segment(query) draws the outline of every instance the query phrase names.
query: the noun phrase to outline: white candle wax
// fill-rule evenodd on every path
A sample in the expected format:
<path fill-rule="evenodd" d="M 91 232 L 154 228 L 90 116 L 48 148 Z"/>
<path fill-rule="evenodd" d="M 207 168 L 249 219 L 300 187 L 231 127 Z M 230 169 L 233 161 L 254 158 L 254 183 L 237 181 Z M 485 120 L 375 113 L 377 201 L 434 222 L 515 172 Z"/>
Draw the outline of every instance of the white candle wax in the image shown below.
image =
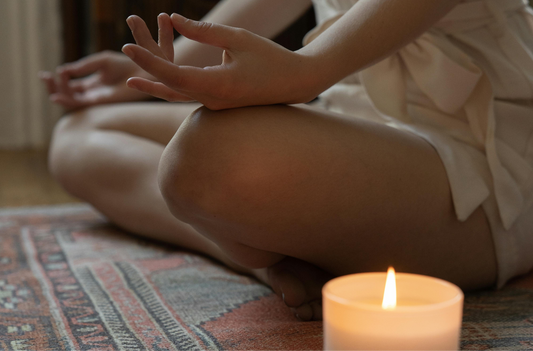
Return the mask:
<path fill-rule="evenodd" d="M 435 278 L 412 274 L 397 273 L 397 307 L 390 309 L 383 309 L 381 305 L 386 277 L 386 273 L 363 273 L 336 278 L 326 284 L 323 289 L 324 327 L 324 350 L 458 350 L 462 317 L 463 293 L 458 287 L 448 282 Z"/>

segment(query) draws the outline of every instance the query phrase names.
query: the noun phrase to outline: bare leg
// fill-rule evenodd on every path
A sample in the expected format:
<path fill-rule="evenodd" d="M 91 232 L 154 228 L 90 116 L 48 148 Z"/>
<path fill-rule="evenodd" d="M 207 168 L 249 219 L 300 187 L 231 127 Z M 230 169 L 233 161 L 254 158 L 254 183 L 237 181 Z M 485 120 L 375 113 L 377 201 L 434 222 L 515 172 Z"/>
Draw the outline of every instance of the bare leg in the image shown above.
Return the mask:
<path fill-rule="evenodd" d="M 235 263 L 215 244 L 201 235 L 189 225 L 177 219 L 170 213 L 157 185 L 157 171 L 160 158 L 165 146 L 173 136 L 185 118 L 197 105 L 156 104 L 144 103 L 101 106 L 74 113 L 62 119 L 56 128 L 50 153 L 50 170 L 69 192 L 89 202 L 116 224 L 132 233 L 164 241 L 208 255 L 242 273 L 254 275 L 264 282 L 272 286 L 279 296 L 283 296 L 288 306 L 297 307 L 320 295 L 320 288 L 332 276 L 302 261 L 289 258 L 268 269 L 251 270 Z M 320 306 L 313 302 L 314 311 L 307 305 L 294 310 L 303 319 L 320 318 Z"/>
<path fill-rule="evenodd" d="M 447 177 L 443 165 L 435 150 L 419 137 L 377 124 L 298 107 L 270 106 L 213 112 L 203 108 L 194 113 L 183 125 L 164 151 L 160 167 L 160 184 L 170 209 L 175 216 L 189 223 L 201 233 L 214 241 L 237 263 L 253 268 L 270 266 L 289 256 L 312 264 L 334 275 L 368 271 L 385 271 L 388 265 L 393 265 L 400 271 L 432 275 L 452 281 L 467 290 L 493 285 L 496 278 L 495 256 L 490 230 L 484 212 L 479 208 L 466 222 L 459 222 L 455 216 Z"/>
<path fill-rule="evenodd" d="M 74 114 L 63 120 L 57 127 L 51 152 L 51 169 L 67 190 L 91 203 L 117 224 L 134 233 L 166 241 L 207 254 L 241 272 L 254 274 L 262 280 L 270 284 L 279 295 L 284 294 L 287 305 L 297 307 L 296 312 L 303 319 L 320 317 L 320 306 L 312 301 L 319 301 L 321 287 L 332 275 L 306 262 L 292 258 L 282 259 L 284 254 L 277 254 L 274 261 L 281 260 L 269 269 L 252 270 L 243 268 L 230 260 L 225 252 L 188 225 L 178 220 L 170 214 L 156 185 L 157 167 L 164 147 L 181 124 L 185 116 L 197 106 L 187 105 L 149 104 L 131 104 L 99 107 Z M 212 146 L 219 142 L 216 138 L 205 141 Z M 207 156 L 204 162 L 212 162 Z M 228 124 L 235 126 L 234 121 Z"/>
<path fill-rule="evenodd" d="M 280 263 L 270 271 L 266 269 L 251 270 L 235 263 L 214 243 L 200 234 L 189 225 L 175 218 L 169 211 L 157 184 L 157 174 L 160 157 L 165 147 L 185 118 L 198 105 L 140 104 L 123 104 L 97 107 L 75 113 L 62 119 L 56 128 L 50 153 L 50 170 L 69 192 L 89 202 L 116 224 L 133 233 L 167 242 L 211 256 L 239 272 L 254 275 L 267 284 L 271 285 L 280 296 L 284 293 L 278 286 L 296 284 L 296 288 L 287 289 L 287 304 L 294 307 L 302 305 L 301 296 L 315 296 L 324 282 L 331 277 L 318 269 L 297 260 L 287 260 Z M 302 287 L 293 276 L 304 276 L 309 283 Z M 300 311 L 302 318 L 310 319 L 312 314 Z M 310 280 L 310 274 L 316 278 Z"/>
<path fill-rule="evenodd" d="M 133 233 L 168 242 L 207 254 L 226 263 L 231 263 L 215 244 L 197 233 L 193 228 L 172 216 L 162 198 L 157 183 L 157 171 L 160 158 L 165 146 L 188 114 L 199 106 L 190 104 L 178 105 L 145 103 L 103 106 L 77 112 L 62 119 L 56 128 L 50 154 L 50 169 L 55 176 L 70 193 L 89 202 L 116 224 Z"/>

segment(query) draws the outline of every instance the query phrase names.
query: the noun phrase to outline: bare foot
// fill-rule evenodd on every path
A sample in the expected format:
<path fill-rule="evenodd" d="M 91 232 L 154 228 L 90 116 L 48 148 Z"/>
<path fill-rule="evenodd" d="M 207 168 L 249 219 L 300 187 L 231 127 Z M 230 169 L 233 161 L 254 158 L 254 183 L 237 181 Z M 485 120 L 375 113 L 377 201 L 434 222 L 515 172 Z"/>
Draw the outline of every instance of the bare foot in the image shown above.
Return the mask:
<path fill-rule="evenodd" d="M 276 294 L 282 298 L 286 305 L 292 309 L 297 318 L 304 321 L 315 320 L 322 320 L 322 299 L 321 290 L 324 284 L 334 276 L 308 263 L 291 257 L 288 257 L 278 263 L 270 267 L 251 271 L 256 277 L 268 285 L 272 287 Z"/>
<path fill-rule="evenodd" d="M 322 288 L 326 282 L 334 278 L 334 276 L 313 265 L 299 259 L 288 257 L 270 267 L 259 269 L 251 269 L 243 267 L 235 263 L 222 254 L 219 259 L 230 268 L 239 273 L 254 276 L 262 282 L 271 287 L 274 291 L 294 313 L 297 318 L 303 321 L 317 320 L 322 320 L 322 296 L 321 292 Z"/>

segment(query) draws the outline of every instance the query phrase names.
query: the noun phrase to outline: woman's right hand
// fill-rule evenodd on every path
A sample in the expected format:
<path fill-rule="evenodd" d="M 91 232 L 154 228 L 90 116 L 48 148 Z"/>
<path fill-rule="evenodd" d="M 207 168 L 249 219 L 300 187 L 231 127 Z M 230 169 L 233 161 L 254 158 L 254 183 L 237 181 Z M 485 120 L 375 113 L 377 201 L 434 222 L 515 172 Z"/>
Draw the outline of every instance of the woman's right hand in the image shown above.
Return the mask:
<path fill-rule="evenodd" d="M 41 72 L 40 77 L 46 84 L 51 101 L 63 106 L 68 110 L 72 110 L 100 104 L 147 100 L 153 97 L 127 87 L 126 82 L 130 77 L 140 75 L 149 79 L 155 79 L 142 70 L 124 54 L 110 51 L 105 51 L 100 53 L 94 54 L 75 62 L 65 64 L 57 68 L 57 74 L 50 72 Z"/>

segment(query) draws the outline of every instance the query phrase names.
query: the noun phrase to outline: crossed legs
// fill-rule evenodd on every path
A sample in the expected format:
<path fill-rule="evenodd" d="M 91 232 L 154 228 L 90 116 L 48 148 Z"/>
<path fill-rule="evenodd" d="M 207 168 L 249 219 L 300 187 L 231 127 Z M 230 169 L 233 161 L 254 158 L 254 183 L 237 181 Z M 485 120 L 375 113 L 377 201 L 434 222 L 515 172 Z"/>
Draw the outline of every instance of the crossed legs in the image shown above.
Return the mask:
<path fill-rule="evenodd" d="M 496 266 L 490 231 L 484 212 L 479 208 L 466 222 L 459 222 L 455 216 L 445 170 L 435 150 L 421 138 L 380 125 L 301 107 L 267 106 L 214 112 L 202 107 L 188 118 L 168 145 L 162 157 L 159 174 L 161 190 L 172 213 L 218 244 L 236 263 L 253 268 L 270 266 L 288 256 L 308 262 L 335 275 L 366 271 L 383 271 L 392 264 L 400 271 L 432 275 L 452 281 L 467 289 L 489 286 L 495 282 Z"/>
<path fill-rule="evenodd" d="M 173 217 L 164 202 L 157 184 L 157 171 L 161 155 L 165 147 L 187 115 L 199 105 L 174 105 L 155 103 L 140 103 L 138 104 L 121 104 L 96 107 L 74 113 L 63 118 L 56 126 L 50 150 L 49 168 L 52 173 L 68 192 L 90 203 L 117 225 L 133 233 L 168 242 L 207 254 L 217 259 L 230 263 L 216 245 L 196 232 L 193 228 Z"/>
<path fill-rule="evenodd" d="M 207 254 L 243 272 L 253 273 L 270 283 L 278 293 L 284 292 L 288 306 L 302 306 L 316 298 L 324 281 L 331 276 L 366 271 L 383 271 L 391 264 L 399 271 L 432 275 L 451 281 L 466 289 L 488 287 L 496 281 L 495 256 L 489 227 L 483 211 L 479 208 L 465 223 L 456 220 L 445 170 L 435 150 L 419 137 L 376 124 L 302 107 L 274 106 L 246 108 L 214 112 L 202 107 L 185 118 L 194 108 L 189 105 L 142 104 L 98 107 L 72 115 L 58 125 L 51 151 L 51 169 L 67 190 L 91 203 L 117 224 L 135 233 L 166 241 Z M 271 267 L 269 277 L 264 267 Z"/>

